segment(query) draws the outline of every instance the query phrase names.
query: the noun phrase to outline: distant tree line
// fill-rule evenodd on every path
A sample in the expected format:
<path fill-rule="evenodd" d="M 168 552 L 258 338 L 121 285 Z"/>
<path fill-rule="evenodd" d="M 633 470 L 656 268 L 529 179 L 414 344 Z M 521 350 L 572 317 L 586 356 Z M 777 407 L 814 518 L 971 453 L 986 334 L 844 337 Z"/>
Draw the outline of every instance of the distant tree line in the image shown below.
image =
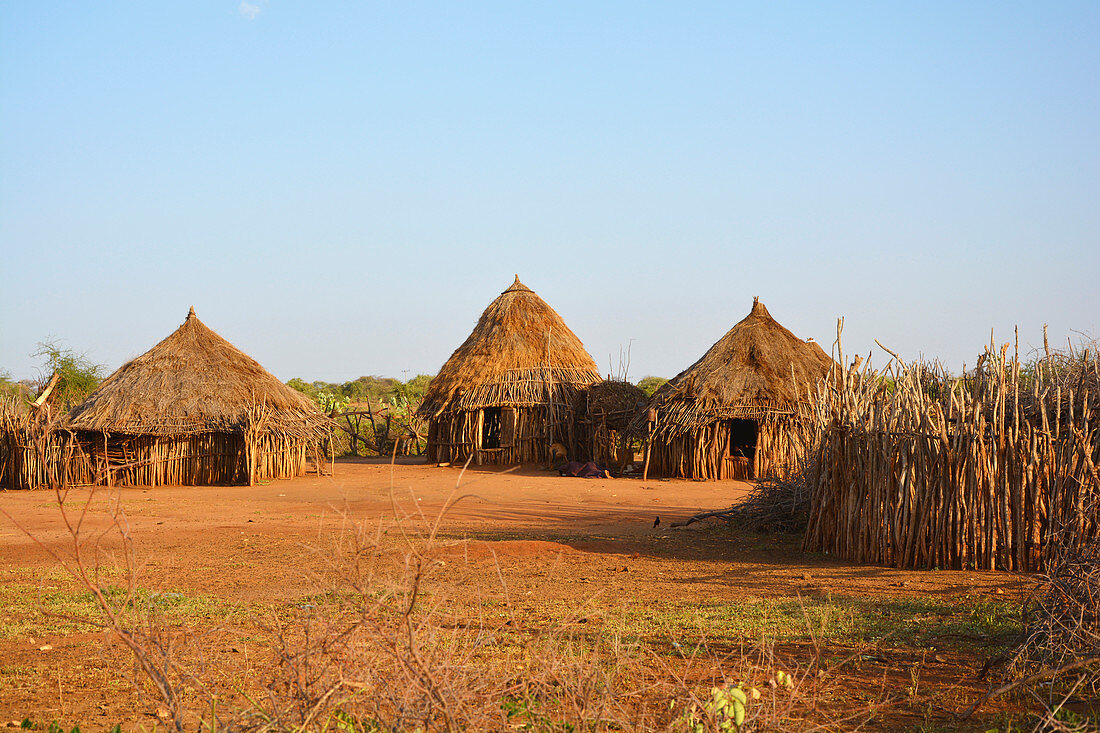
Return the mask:
<path fill-rule="evenodd" d="M 308 382 L 300 378 L 292 378 L 285 384 L 312 399 L 322 411 L 335 417 L 340 428 L 334 447 L 337 455 L 361 455 L 360 450 L 364 447 L 368 452 L 387 455 L 395 450 L 400 454 L 421 453 L 424 443 L 424 426 L 415 414 L 432 380 L 432 375 L 421 374 L 405 382 L 391 377 L 362 376 L 355 380 L 342 383 L 319 381 Z M 654 376 L 646 376 L 637 383 L 649 397 L 668 380 Z"/>
<path fill-rule="evenodd" d="M 300 378 L 293 378 L 286 383 L 290 387 L 304 394 L 323 406 L 327 403 L 342 403 L 349 407 L 359 404 L 369 405 L 373 409 L 400 406 L 411 406 L 414 411 L 421 401 L 433 376 L 421 374 L 405 382 L 391 377 L 369 376 L 362 376 L 355 380 L 341 384 L 321 381 L 307 382 Z"/>
<path fill-rule="evenodd" d="M 28 383 L 30 380 L 15 381 L 12 377 L 10 373 L 4 370 L 0 370 L 0 396 L 30 397 L 32 386 Z"/>

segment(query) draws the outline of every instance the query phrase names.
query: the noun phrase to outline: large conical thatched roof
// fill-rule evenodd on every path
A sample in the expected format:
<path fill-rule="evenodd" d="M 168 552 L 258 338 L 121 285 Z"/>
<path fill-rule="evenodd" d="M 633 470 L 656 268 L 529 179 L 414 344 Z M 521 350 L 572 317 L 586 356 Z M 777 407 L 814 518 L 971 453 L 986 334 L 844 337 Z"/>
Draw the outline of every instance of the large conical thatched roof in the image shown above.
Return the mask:
<path fill-rule="evenodd" d="M 579 339 L 566 325 L 559 314 L 529 288 L 522 284 L 517 275 L 514 283 L 486 308 L 470 336 L 458 347 L 432 380 L 419 410 L 421 417 L 432 418 L 448 410 L 466 410 L 481 407 L 506 405 L 517 406 L 547 404 L 547 384 L 555 389 L 582 387 L 600 380 L 599 370 Z"/>
<path fill-rule="evenodd" d="M 649 404 L 660 413 L 658 429 L 673 432 L 689 431 L 718 419 L 743 417 L 754 418 L 769 414 L 792 412 L 807 396 L 807 390 L 826 376 L 834 363 L 818 344 L 800 339 L 777 322 L 757 298 L 750 314 L 738 323 L 696 362 L 658 389 Z"/>
<path fill-rule="evenodd" d="M 259 364 L 202 323 L 192 308 L 183 324 L 173 333 L 144 354 L 126 363 L 104 381 L 100 387 L 70 413 L 68 424 L 69 429 L 128 434 L 175 435 L 208 432 L 241 432 L 256 408 L 262 409 L 265 427 L 295 435 L 312 435 L 328 421 L 305 396 L 283 384 Z"/>

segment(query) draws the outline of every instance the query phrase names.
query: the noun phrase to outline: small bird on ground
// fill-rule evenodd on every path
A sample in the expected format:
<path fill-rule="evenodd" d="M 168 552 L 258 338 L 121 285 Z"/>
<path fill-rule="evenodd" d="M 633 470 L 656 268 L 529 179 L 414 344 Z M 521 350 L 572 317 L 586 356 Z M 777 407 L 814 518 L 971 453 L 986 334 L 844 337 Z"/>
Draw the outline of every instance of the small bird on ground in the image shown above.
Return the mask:
<path fill-rule="evenodd" d="M 659 516 L 657 516 L 654 521 L 653 528 L 657 528 L 661 525 L 660 524 L 661 521 Z"/>

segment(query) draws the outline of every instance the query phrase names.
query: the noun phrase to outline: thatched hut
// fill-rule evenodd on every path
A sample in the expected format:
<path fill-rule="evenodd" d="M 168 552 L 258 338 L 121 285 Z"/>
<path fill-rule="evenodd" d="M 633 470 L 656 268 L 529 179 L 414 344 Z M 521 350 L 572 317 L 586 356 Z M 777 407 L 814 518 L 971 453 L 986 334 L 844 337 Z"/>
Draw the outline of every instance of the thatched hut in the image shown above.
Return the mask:
<path fill-rule="evenodd" d="M 648 399 L 646 393 L 636 386 L 626 381 L 609 378 L 590 386 L 583 392 L 579 412 L 579 423 L 585 427 L 584 438 L 588 448 L 586 457 L 603 466 L 619 466 L 630 461 L 633 455 L 630 438 L 626 431 L 629 425 L 639 410 L 645 407 Z"/>
<path fill-rule="evenodd" d="M 184 323 L 176 331 L 142 355 L 125 364 L 105 380 L 101 386 L 71 412 L 64 427 L 75 434 L 95 465 L 97 474 L 116 485 L 180 485 L 249 484 L 265 479 L 293 477 L 305 473 L 307 455 L 331 435 L 331 423 L 308 398 L 280 382 L 256 362 L 202 323 L 191 309 Z"/>
<path fill-rule="evenodd" d="M 515 277 L 515 282 L 486 308 L 470 336 L 454 352 L 432 380 L 417 415 L 428 421 L 427 456 L 431 462 L 464 462 L 471 456 L 476 464 L 512 464 L 547 460 L 551 443 L 561 442 L 573 456 L 578 447 L 573 420 L 579 391 L 601 379 L 596 364 L 556 311 Z"/>
<path fill-rule="evenodd" d="M 633 433 L 649 437 L 649 471 L 659 475 L 709 479 L 751 478 L 785 474 L 794 467 L 803 450 L 799 427 L 799 413 L 812 386 L 827 375 L 834 363 L 816 343 L 804 341 L 776 322 L 757 298 L 750 312 L 696 362 L 660 388 L 651 399 L 648 410 L 640 412 L 630 427 Z"/>

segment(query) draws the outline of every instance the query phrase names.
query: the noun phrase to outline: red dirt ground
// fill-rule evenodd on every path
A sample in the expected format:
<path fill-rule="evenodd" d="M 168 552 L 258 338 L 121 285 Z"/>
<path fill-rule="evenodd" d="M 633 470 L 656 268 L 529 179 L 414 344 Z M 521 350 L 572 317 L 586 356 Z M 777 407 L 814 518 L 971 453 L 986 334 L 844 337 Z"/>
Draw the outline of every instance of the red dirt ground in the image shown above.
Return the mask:
<path fill-rule="evenodd" d="M 376 459 L 338 461 L 335 477 L 308 477 L 250 487 L 192 487 L 100 489 L 98 496 L 117 496 L 125 510 L 139 560 L 143 586 L 214 596 L 226 602 L 262 603 L 294 600 L 317 590 L 316 574 L 324 569 L 326 537 L 349 520 L 375 522 L 403 518 L 409 525 L 428 526 L 443 514 L 439 532 L 448 554 L 484 576 L 484 588 L 498 587 L 498 571 L 513 602 L 527 608 L 623 603 L 684 603 L 686 598 L 715 603 L 752 598 L 840 595 L 909 597 L 1018 594 L 1026 581 L 1003 573 L 954 571 L 908 572 L 841 562 L 824 556 L 801 554 L 791 539 L 745 536 L 735 540 L 702 524 L 672 531 L 668 525 L 700 511 L 727 507 L 747 493 L 747 483 L 612 479 L 565 479 L 533 466 L 511 471 L 467 470 L 457 490 L 460 471 L 406 461 L 394 466 Z M 101 634 L 72 633 L 47 637 L 0 637 L 0 723 L 28 718 L 81 724 L 86 733 L 120 720 L 151 723 L 151 702 L 136 700 L 123 682 L 128 670 L 117 668 L 119 655 L 105 652 Z M 0 492 L 0 508 L 19 523 L 0 517 L 0 584 L 21 584 L 33 590 L 35 576 L 55 568 L 56 562 L 38 543 L 64 552 L 70 542 L 51 492 Z M 69 500 L 77 506 L 87 498 L 88 490 L 73 490 Z M 88 520 L 91 527 L 105 526 L 98 514 Z M 944 659 L 945 676 L 958 671 Z"/>

